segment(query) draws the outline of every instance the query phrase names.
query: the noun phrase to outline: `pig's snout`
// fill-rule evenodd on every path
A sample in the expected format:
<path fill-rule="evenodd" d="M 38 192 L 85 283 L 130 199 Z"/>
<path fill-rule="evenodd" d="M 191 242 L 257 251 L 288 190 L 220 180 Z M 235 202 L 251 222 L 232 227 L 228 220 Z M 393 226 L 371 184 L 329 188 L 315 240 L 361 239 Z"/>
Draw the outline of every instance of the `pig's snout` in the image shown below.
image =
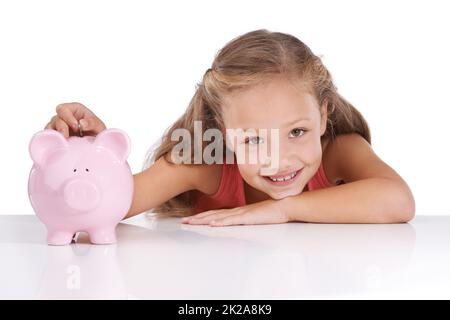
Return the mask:
<path fill-rule="evenodd" d="M 85 180 L 80 179 L 76 179 L 67 183 L 64 189 L 64 199 L 68 206 L 73 209 L 86 212 L 95 208 L 98 204 L 100 200 L 100 193 L 97 186 L 92 182 Z"/>

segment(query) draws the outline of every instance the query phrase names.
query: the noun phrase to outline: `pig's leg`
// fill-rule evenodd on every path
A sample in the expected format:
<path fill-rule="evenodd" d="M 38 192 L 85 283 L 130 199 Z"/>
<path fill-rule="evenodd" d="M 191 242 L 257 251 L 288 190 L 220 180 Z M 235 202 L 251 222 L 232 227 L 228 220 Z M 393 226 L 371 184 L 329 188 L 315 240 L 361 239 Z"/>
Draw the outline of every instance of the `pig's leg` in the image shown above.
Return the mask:
<path fill-rule="evenodd" d="M 57 230 L 48 230 L 47 239 L 47 243 L 50 245 L 66 245 L 71 243 L 72 241 L 74 232 L 69 231 Z"/>
<path fill-rule="evenodd" d="M 91 243 L 96 244 L 111 244 L 116 243 L 116 238 L 115 227 L 107 227 L 105 228 L 94 229 L 89 231 L 88 231 L 90 238 Z"/>

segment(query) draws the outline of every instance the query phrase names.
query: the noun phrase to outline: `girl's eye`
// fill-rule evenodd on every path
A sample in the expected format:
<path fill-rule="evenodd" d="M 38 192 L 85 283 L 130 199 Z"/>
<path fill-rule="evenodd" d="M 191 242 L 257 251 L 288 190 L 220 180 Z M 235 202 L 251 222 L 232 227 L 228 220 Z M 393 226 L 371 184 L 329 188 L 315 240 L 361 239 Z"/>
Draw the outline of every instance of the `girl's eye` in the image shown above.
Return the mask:
<path fill-rule="evenodd" d="M 291 131 L 289 135 L 291 137 L 296 137 L 303 136 L 306 132 L 306 130 L 300 128 L 296 128 L 292 130 Z"/>
<path fill-rule="evenodd" d="M 254 137 L 250 137 L 245 139 L 245 143 L 247 144 L 254 145 L 261 144 L 264 140 L 260 137 L 256 136 Z"/>

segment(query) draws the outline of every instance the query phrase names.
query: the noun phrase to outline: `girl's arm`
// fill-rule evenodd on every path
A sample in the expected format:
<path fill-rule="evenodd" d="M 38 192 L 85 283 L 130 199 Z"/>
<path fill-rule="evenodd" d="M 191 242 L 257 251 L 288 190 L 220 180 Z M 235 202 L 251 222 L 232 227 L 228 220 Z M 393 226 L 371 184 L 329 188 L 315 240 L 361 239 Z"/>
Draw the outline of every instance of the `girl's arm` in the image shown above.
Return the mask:
<path fill-rule="evenodd" d="M 184 192 L 195 189 L 208 194 L 212 194 L 218 189 L 220 181 L 221 171 L 221 165 L 199 165 L 171 164 L 162 156 L 151 166 L 145 170 L 133 175 L 134 183 L 134 193 L 131 206 L 127 214 L 124 219 L 128 218 L 158 206 L 170 199 Z"/>
<path fill-rule="evenodd" d="M 291 221 L 326 223 L 397 223 L 406 222 L 412 219 L 415 213 L 415 204 L 413 196 L 407 184 L 396 172 L 375 155 L 371 147 L 362 137 L 356 134 L 337 136 L 334 141 L 329 143 L 324 152 L 322 158 L 328 176 L 334 178 L 329 181 L 344 180 L 345 184 L 324 189 L 304 192 L 296 196 L 287 197 L 280 200 L 271 199 L 231 209 L 209 210 L 181 220 L 182 222 L 192 224 L 208 224 L 212 226 L 223 226 L 247 224 L 264 224 L 285 223 Z"/>
<path fill-rule="evenodd" d="M 407 222 L 415 216 L 415 205 L 414 198 L 406 182 L 391 168 L 380 159 L 373 151 L 370 145 L 360 136 L 356 134 L 338 136 L 334 142 L 330 142 L 323 156 L 328 158 L 333 164 L 340 179 L 344 180 L 347 184 L 302 193 L 298 196 L 288 197 L 280 200 L 280 208 L 287 216 L 289 221 L 297 221 L 327 223 L 392 223 Z"/>

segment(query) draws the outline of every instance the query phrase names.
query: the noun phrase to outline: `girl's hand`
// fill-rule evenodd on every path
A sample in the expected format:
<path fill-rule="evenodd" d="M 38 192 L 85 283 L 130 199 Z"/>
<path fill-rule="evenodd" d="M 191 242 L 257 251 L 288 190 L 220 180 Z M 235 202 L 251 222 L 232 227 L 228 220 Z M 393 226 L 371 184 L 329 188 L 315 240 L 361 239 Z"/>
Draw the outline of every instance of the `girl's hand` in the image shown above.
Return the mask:
<path fill-rule="evenodd" d="M 288 216 L 282 212 L 279 200 L 274 200 L 271 199 L 244 206 L 231 209 L 210 210 L 188 217 L 182 218 L 181 222 L 183 223 L 197 225 L 223 226 L 236 225 L 261 224 L 270 224 L 285 223 L 289 221 Z"/>
<path fill-rule="evenodd" d="M 92 135 L 94 136 L 106 129 L 105 124 L 90 110 L 87 107 L 80 103 L 72 102 L 74 103 L 65 103 L 61 104 L 56 107 L 56 115 L 52 117 L 49 123 L 45 127 L 45 129 L 53 129 L 59 131 L 67 138 L 71 136 L 80 134 L 78 124 L 80 124 L 83 135 Z"/>

